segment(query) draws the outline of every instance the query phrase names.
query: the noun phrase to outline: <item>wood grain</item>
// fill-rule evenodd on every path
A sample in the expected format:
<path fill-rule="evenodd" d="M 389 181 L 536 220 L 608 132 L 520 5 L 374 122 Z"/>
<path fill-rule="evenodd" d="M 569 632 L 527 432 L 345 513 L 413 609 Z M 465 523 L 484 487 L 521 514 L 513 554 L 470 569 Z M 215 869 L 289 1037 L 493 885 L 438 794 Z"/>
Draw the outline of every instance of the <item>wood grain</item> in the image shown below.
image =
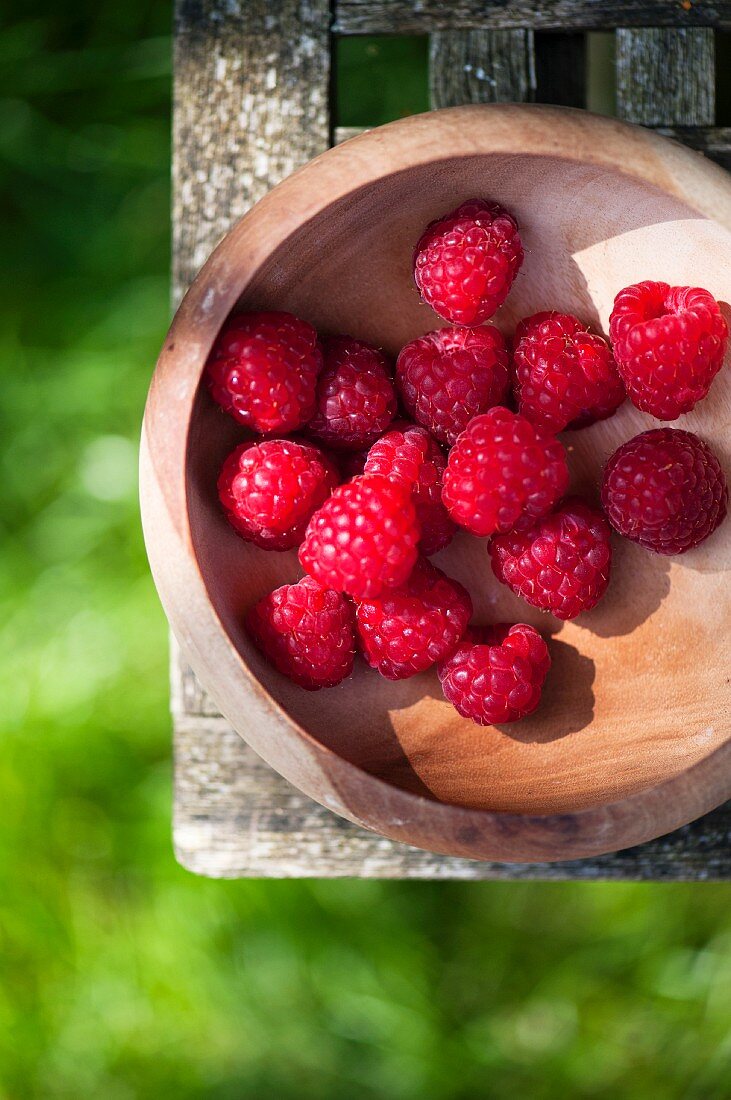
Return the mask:
<path fill-rule="evenodd" d="M 472 103 L 507 102 L 529 102 L 535 98 L 536 83 L 532 31 L 524 29 L 499 31 L 475 30 L 434 32 L 430 42 L 430 95 L 432 107 L 437 108 Z"/>
<path fill-rule="evenodd" d="M 726 30 L 731 26 L 731 4 L 726 0 L 684 4 L 677 0 L 543 0 L 502 0 L 497 3 L 484 0 L 457 0 L 447 3 L 442 0 L 335 0 L 334 32 L 341 34 L 420 34 L 443 30 L 487 29 L 506 30 L 527 27 L 537 30 L 604 30 L 619 26 L 691 27 L 708 26 Z"/>
<path fill-rule="evenodd" d="M 215 877 L 333 878 L 354 877 L 454 880 L 600 880 L 713 881 L 731 878 L 731 803 L 686 827 L 639 847 L 596 858 L 547 864 L 481 862 L 434 854 L 383 838 L 342 819 L 303 795 L 265 764 L 221 718 L 197 718 L 182 714 L 176 721 L 174 837 L 176 855 L 181 864 L 193 872 Z"/>
<path fill-rule="evenodd" d="M 639 124 L 658 127 L 678 124 L 690 127 L 712 125 L 715 120 L 715 48 L 713 31 L 705 28 L 681 30 L 655 28 L 637 30 L 621 28 L 616 32 L 617 108 L 620 117 Z"/>
<path fill-rule="evenodd" d="M 233 443 L 221 414 L 200 394 L 187 413 L 209 340 L 239 294 L 246 304 L 272 306 L 283 300 L 324 330 L 348 328 L 393 350 L 434 322 L 422 312 L 399 265 L 428 218 L 489 177 L 525 226 L 527 262 L 520 285 L 499 320 L 509 329 L 517 317 L 563 294 L 603 325 L 619 280 L 660 257 L 670 279 L 686 282 L 702 261 L 709 288 L 719 294 L 726 247 L 721 241 L 729 188 L 715 168 L 643 131 L 557 109 L 491 106 L 445 111 L 399 122 L 332 151 L 272 193 L 233 231 L 206 267 L 178 317 L 154 387 L 145 443 L 156 461 L 145 518 L 157 581 L 181 639 L 227 714 L 257 750 L 308 792 L 349 818 L 434 850 L 511 860 L 590 854 L 648 837 L 717 803 L 727 790 L 723 758 L 728 732 L 721 710 L 707 708 L 723 691 L 713 666 L 704 667 L 695 693 L 685 692 L 688 650 L 653 652 L 649 637 L 674 637 L 679 613 L 692 606 L 698 646 L 723 610 L 713 575 L 725 563 L 724 548 L 677 569 L 638 555 L 618 566 L 622 592 L 588 623 L 566 625 L 555 642 L 556 685 L 573 687 L 552 697 L 544 713 L 521 727 L 520 738 L 476 730 L 449 711 L 429 677 L 390 686 L 362 674 L 344 691 L 312 697 L 289 689 L 253 653 L 241 630 L 240 611 L 293 564 L 245 548 L 220 520 L 211 486 L 224 451 Z M 592 481 L 605 454 L 644 424 L 630 408 L 574 441 L 574 470 Z M 481 569 L 474 544 L 463 540 L 450 549 L 446 569 L 464 580 Z M 717 403 L 705 402 L 701 429 L 714 442 L 726 398 L 721 387 Z M 510 594 L 476 589 L 493 615 L 514 617 Z M 162 429 L 155 411 L 167 392 L 176 394 L 175 412 Z M 595 199 L 593 216 L 566 198 L 590 189 Z M 353 262 L 345 241 L 370 258 L 367 272 Z M 178 449 L 189 440 L 187 482 L 178 484 L 187 453 Z M 555 260 L 548 270 L 539 257 L 546 246 Z M 627 694 L 631 689 L 633 725 L 626 723 Z M 532 169 L 526 150 L 540 159 L 541 173 Z M 311 277 L 315 241 L 318 277 Z M 684 221 L 682 242 L 673 226 Z M 656 706 L 659 690 L 668 712 Z M 717 642 L 713 659 L 725 659 Z M 696 779 L 682 779 L 691 765 Z"/>
<path fill-rule="evenodd" d="M 328 147 L 330 130 L 328 90 L 330 69 L 329 3 L 323 0 L 209 0 L 177 0 L 175 19 L 173 130 L 173 292 L 176 303 L 217 242 L 243 213 L 278 181 Z"/>

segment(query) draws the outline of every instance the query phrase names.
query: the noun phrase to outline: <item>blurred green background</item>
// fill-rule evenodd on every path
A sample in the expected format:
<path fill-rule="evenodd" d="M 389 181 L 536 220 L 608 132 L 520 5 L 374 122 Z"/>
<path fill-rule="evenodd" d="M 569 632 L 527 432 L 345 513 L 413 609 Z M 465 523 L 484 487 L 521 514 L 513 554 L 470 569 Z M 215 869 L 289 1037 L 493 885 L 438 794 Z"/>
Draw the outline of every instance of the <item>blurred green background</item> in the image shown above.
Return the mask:
<path fill-rule="evenodd" d="M 168 321 L 170 43 L 168 6 L 143 0 L 24 4 L 3 5 L 0 164 L 3 203 L 1 287 L 2 436 L 0 857 L 0 1097 L 27 1097 L 398 1098 L 562 1098 L 568 1096 L 719 1100 L 731 1096 L 731 930 L 728 888 L 717 886 L 379 883 L 375 882 L 214 882 L 196 879 L 175 865 L 170 844 L 170 723 L 167 711 L 166 626 L 147 570 L 136 504 L 136 451 L 145 390 Z M 338 56 L 341 123 L 376 121 L 425 106 L 425 42 L 363 42 L 345 45 Z"/>

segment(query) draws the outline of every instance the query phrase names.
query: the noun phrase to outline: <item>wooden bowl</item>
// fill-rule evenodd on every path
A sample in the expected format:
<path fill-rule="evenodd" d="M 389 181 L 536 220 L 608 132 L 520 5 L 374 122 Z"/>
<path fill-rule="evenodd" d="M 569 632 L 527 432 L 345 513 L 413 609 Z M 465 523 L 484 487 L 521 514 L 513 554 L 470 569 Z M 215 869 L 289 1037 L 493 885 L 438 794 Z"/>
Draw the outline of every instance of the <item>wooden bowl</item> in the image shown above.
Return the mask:
<path fill-rule="evenodd" d="M 244 434 L 211 400 L 199 380 L 213 339 L 233 307 L 286 309 L 302 316 L 323 332 L 347 332 L 396 352 L 407 340 L 442 323 L 419 299 L 411 278 L 412 248 L 426 222 L 474 196 L 497 199 L 517 215 L 526 250 L 524 267 L 496 322 L 508 333 L 525 314 L 549 308 L 574 312 L 606 331 L 613 297 L 621 287 L 646 278 L 705 287 L 723 302 L 731 292 L 731 188 L 726 174 L 694 152 L 638 128 L 568 109 L 513 105 L 457 108 L 416 116 L 373 130 L 329 151 L 283 182 L 236 225 L 205 264 L 177 313 L 153 377 L 142 434 L 142 503 L 145 534 L 155 580 L 172 627 L 197 675 L 233 726 L 266 761 L 301 790 L 335 812 L 388 837 L 442 853 L 492 860 L 548 861 L 593 855 L 646 841 L 709 811 L 731 795 L 730 621 L 731 521 L 696 551 L 668 561 L 617 537 L 611 587 L 598 608 L 567 625 L 527 607 L 492 577 L 484 540 L 460 537 L 434 560 L 473 592 L 477 621 L 529 621 L 551 636 L 552 670 L 536 715 L 510 727 L 482 729 L 460 718 L 442 698 L 434 672 L 391 684 L 364 667 L 335 689 L 311 694 L 292 686 L 260 659 L 241 628 L 244 610 L 275 585 L 299 576 L 296 554 L 264 553 L 238 539 L 219 511 L 214 483 L 222 458 Z M 655 423 L 627 403 L 612 419 L 566 436 L 575 487 L 594 498 L 601 465 L 617 445 Z M 698 432 L 729 464 L 731 376 L 727 366 L 697 409 L 677 424 Z"/>

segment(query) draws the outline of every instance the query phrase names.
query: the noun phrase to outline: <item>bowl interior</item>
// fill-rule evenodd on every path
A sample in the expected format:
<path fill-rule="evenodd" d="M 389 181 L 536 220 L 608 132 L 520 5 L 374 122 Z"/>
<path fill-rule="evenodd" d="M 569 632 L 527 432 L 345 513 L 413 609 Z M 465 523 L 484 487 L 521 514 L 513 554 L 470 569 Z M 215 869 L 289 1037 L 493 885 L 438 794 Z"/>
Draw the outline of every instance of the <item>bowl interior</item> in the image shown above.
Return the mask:
<path fill-rule="evenodd" d="M 219 512 L 214 482 L 222 459 L 245 434 L 199 389 L 191 421 L 187 472 L 189 509 L 195 551 L 216 612 L 246 664 L 291 718 L 345 759 L 393 784 L 456 805 L 527 813 L 566 812 L 611 801 L 674 776 L 715 750 L 729 735 L 728 683 L 731 672 L 728 569 L 731 562 L 731 523 L 726 523 L 704 546 L 675 560 L 662 559 L 615 537 L 613 575 L 608 594 L 596 609 L 568 625 L 531 609 L 494 580 L 484 541 L 461 535 L 433 561 L 468 586 L 476 606 L 475 621 L 527 621 L 549 636 L 553 665 L 538 712 L 514 726 L 482 729 L 463 719 L 443 700 L 433 671 L 394 685 L 359 663 L 353 679 L 328 692 L 308 693 L 292 686 L 265 664 L 249 643 L 241 626 L 243 611 L 272 587 L 300 576 L 296 553 L 272 554 L 252 548 L 237 537 Z M 427 222 L 468 198 L 482 196 L 500 201 L 518 216 L 525 247 L 526 261 L 508 301 L 493 320 L 508 334 L 524 315 L 550 308 L 574 312 L 606 332 L 613 297 L 621 287 L 646 278 L 707 287 L 721 301 L 729 294 L 729 233 L 657 188 L 622 174 L 563 159 L 525 154 L 457 156 L 387 176 L 332 204 L 293 233 L 242 290 L 241 308 L 283 308 L 310 320 L 322 333 L 348 332 L 396 353 L 407 340 L 442 323 L 420 300 L 410 277 L 413 246 Z M 613 419 L 565 436 L 575 489 L 596 501 L 598 476 L 604 460 L 622 442 L 656 423 L 626 403 Z M 697 432 L 715 448 L 728 472 L 731 375 L 727 368 L 718 376 L 707 399 L 676 424 Z"/>

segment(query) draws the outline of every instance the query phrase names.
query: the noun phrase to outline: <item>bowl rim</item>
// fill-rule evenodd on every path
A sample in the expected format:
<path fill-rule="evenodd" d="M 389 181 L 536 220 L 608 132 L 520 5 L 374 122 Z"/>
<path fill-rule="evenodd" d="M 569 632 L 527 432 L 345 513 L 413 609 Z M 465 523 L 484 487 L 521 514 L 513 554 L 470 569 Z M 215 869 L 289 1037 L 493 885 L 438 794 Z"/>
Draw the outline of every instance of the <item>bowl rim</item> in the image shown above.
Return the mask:
<path fill-rule="evenodd" d="M 227 690 L 211 692 L 225 717 L 261 757 L 302 792 L 344 817 L 387 837 L 441 854 L 505 862 L 550 862 L 598 855 L 643 842 L 670 831 L 711 810 L 731 796 L 731 739 L 685 771 L 620 799 L 565 813 L 525 814 L 477 809 L 437 801 L 395 786 L 344 759 L 297 723 L 262 685 L 237 649 L 213 607 L 195 552 L 187 500 L 187 460 L 191 414 L 203 366 L 220 325 L 274 250 L 302 225 L 343 197 L 387 176 L 438 160 L 495 154 L 524 154 L 578 161 L 617 172 L 661 190 L 731 230 L 731 181 L 723 170 L 677 142 L 632 125 L 572 108 L 492 104 L 450 108 L 412 116 L 365 132 L 321 154 L 280 183 L 242 217 L 222 239 L 191 284 L 171 324 L 152 379 L 143 422 L 140 455 L 140 494 L 143 532 L 152 573 L 167 617 L 188 661 L 204 686 L 226 679 Z"/>

